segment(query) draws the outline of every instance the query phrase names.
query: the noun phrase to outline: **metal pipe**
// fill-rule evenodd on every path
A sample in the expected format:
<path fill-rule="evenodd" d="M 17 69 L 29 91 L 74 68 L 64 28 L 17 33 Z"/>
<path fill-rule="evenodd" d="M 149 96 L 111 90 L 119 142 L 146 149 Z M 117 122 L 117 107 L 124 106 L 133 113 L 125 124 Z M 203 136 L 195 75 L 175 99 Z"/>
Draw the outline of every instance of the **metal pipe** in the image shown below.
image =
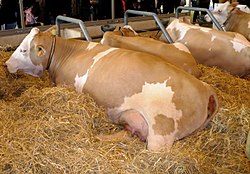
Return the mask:
<path fill-rule="evenodd" d="M 111 11 L 112 19 L 115 19 L 115 1 L 113 0 L 111 0 Z"/>
<path fill-rule="evenodd" d="M 19 0 L 19 4 L 20 16 L 21 26 L 23 30 L 25 28 L 24 17 L 23 3 L 23 0 Z"/>
<path fill-rule="evenodd" d="M 69 17 L 59 15 L 59 16 L 56 17 L 57 34 L 59 37 L 60 35 L 60 23 L 63 21 L 72 23 L 79 24 L 80 27 L 87 41 L 92 41 L 92 39 L 89 34 L 89 33 L 82 20 L 77 19 Z"/>
<path fill-rule="evenodd" d="M 142 15 L 145 16 L 152 16 L 160 28 L 163 34 L 166 38 L 169 43 L 173 43 L 173 41 L 163 25 L 158 17 L 156 13 L 150 12 L 141 11 L 133 10 L 127 10 L 124 14 L 124 25 L 128 25 L 128 14 Z"/>
<path fill-rule="evenodd" d="M 187 7 L 179 6 L 178 8 L 177 6 L 176 13 L 176 18 L 179 18 L 179 11 L 182 10 L 197 11 L 199 11 L 206 12 L 209 16 L 218 29 L 219 30 L 225 31 L 225 29 L 223 29 L 223 28 L 219 23 L 215 17 L 213 15 L 209 9 L 196 7 Z"/>

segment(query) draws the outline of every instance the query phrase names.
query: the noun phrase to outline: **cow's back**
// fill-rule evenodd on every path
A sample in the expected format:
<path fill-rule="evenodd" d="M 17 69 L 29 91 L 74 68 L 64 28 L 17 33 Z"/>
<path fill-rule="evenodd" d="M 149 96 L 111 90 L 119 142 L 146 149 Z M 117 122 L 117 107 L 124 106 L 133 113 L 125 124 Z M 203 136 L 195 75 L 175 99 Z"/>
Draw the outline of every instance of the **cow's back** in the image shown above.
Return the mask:
<path fill-rule="evenodd" d="M 174 41 L 181 42 L 187 46 L 197 62 L 209 66 L 216 66 L 234 75 L 243 76 L 249 74 L 250 66 L 250 44 L 246 38 L 241 35 L 237 33 L 231 32 L 225 32 L 209 28 L 202 27 L 191 25 L 181 22 L 176 18 L 167 28 L 167 30 Z M 161 36 L 160 40 L 164 40 L 164 36 Z"/>
<path fill-rule="evenodd" d="M 200 72 L 197 67 L 197 64 L 195 60 L 191 54 L 186 46 L 181 43 L 168 44 L 164 43 L 161 42 L 151 38 L 139 37 L 133 37 L 119 36 L 114 33 L 110 32 L 105 32 L 105 33 L 101 42 L 102 44 L 111 46 L 121 48 L 148 53 L 160 57 L 170 63 L 197 77 L 199 77 L 201 73 Z"/>

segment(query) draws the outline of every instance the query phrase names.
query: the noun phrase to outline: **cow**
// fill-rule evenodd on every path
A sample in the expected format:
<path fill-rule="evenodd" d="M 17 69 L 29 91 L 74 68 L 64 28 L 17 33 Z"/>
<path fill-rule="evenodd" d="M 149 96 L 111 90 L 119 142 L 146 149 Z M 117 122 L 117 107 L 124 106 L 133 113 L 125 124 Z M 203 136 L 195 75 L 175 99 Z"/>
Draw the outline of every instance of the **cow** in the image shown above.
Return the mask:
<path fill-rule="evenodd" d="M 215 66 L 234 75 L 242 77 L 247 76 L 250 72 L 250 43 L 245 37 L 240 34 L 233 32 L 226 32 L 210 28 L 202 27 L 181 21 L 180 19 L 174 19 L 168 26 L 166 29 L 169 34 L 174 42 L 180 42 L 186 45 L 198 63 L 203 64 L 209 66 Z M 162 34 L 159 40 L 167 42 L 164 36 Z"/>
<path fill-rule="evenodd" d="M 212 12 L 212 13 L 222 27 L 223 25 L 225 29 L 227 31 L 237 32 L 241 34 L 247 38 L 250 42 L 250 11 L 248 7 L 243 5 L 239 6 L 238 3 L 231 3 L 231 5 L 228 1 L 224 3 L 219 5 Z M 204 15 L 206 16 L 204 17 L 207 22 L 211 22 L 211 18 L 208 15 Z M 217 28 L 213 23 L 213 28 L 217 29 Z"/>
<path fill-rule="evenodd" d="M 114 123 L 123 125 L 142 140 L 147 142 L 147 148 L 150 150 L 170 149 L 175 140 L 185 137 L 198 130 L 203 129 L 215 115 L 218 109 L 218 101 L 216 93 L 212 87 L 156 56 L 141 52 L 107 46 L 99 43 L 71 39 L 67 39 L 51 35 L 49 31 L 42 32 L 37 28 L 33 28 L 6 62 L 7 68 L 10 73 L 14 73 L 18 70 L 40 78 L 47 69 L 51 82 L 57 85 L 73 86 L 78 93 L 85 92 L 91 95 L 98 105 L 105 107 L 110 120 Z"/>
<path fill-rule="evenodd" d="M 200 77 L 201 73 L 197 66 L 197 64 L 190 52 L 184 44 L 180 43 L 167 44 L 155 39 L 137 36 L 139 35 L 133 30 L 131 26 L 124 26 L 123 28 L 117 31 L 109 32 L 105 32 L 101 41 L 102 44 L 107 45 L 114 47 L 123 48 L 138 51 L 149 53 L 157 56 L 180 68 L 196 77 Z M 133 36 L 135 37 L 129 37 L 126 35 Z"/>

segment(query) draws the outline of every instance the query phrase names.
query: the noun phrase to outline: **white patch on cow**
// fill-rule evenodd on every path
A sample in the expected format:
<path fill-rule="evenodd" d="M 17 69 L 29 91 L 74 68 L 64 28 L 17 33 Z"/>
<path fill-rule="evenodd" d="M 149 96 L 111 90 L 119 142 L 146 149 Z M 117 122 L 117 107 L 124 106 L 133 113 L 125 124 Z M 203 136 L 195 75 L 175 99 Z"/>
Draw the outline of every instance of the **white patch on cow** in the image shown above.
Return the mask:
<path fill-rule="evenodd" d="M 174 30 L 174 29 L 178 31 L 180 34 L 179 39 L 175 40 L 175 42 L 177 42 L 183 39 L 185 36 L 187 32 L 188 31 L 189 31 L 191 27 L 189 26 L 191 25 L 184 24 L 179 22 L 179 19 L 176 19 L 170 23 L 167 27 L 166 29 L 169 30 Z M 172 33 L 171 31 L 168 33 Z"/>
<path fill-rule="evenodd" d="M 93 49 L 94 47 L 98 45 L 98 43 L 94 42 L 89 42 L 89 43 L 86 49 L 89 50 Z"/>
<path fill-rule="evenodd" d="M 211 42 L 213 42 L 216 38 L 216 36 L 212 36 L 211 38 Z"/>
<path fill-rule="evenodd" d="M 87 74 L 85 74 L 82 76 L 80 78 L 78 74 L 76 74 L 75 81 L 74 85 L 77 92 L 80 93 L 82 92 L 83 88 L 86 83 L 89 73 L 89 68 L 86 73 Z"/>
<path fill-rule="evenodd" d="M 237 52 L 241 52 L 241 50 L 247 47 L 250 47 L 250 44 L 246 38 L 240 34 L 236 33 L 234 38 L 232 38 L 234 39 L 230 41 L 233 45 L 234 50 Z"/>
<path fill-rule="evenodd" d="M 109 108 L 108 113 L 112 118 L 113 114 L 115 116 L 121 112 L 132 109 L 137 111 L 143 116 L 146 121 L 148 125 L 149 130 L 148 139 L 148 148 L 153 149 L 160 145 L 160 146 L 164 144 L 168 144 L 169 139 L 175 138 L 175 135 L 178 130 L 178 120 L 180 120 L 182 116 L 182 111 L 177 109 L 173 100 L 174 92 L 171 87 L 172 86 L 167 86 L 167 79 L 162 83 L 145 83 L 142 87 L 142 92 L 124 98 L 124 102 L 118 107 L 114 108 Z M 175 127 L 174 131 L 167 135 L 159 135 L 154 134 L 153 126 L 156 122 L 155 121 L 155 117 L 160 114 L 161 114 L 169 118 L 172 118 L 174 122 L 174 127 Z"/>
<path fill-rule="evenodd" d="M 188 44 L 187 41 L 183 44 L 187 45 Z"/>
<path fill-rule="evenodd" d="M 129 25 L 126 25 L 122 27 L 125 29 L 131 30 L 137 37 L 138 33 Z"/>
<path fill-rule="evenodd" d="M 105 41 L 104 37 L 103 37 L 100 42 L 102 44 L 104 44 L 104 39 Z"/>
<path fill-rule="evenodd" d="M 209 32 L 212 30 L 211 28 L 199 27 L 201 31 L 208 33 Z"/>
<path fill-rule="evenodd" d="M 241 52 L 242 48 L 243 49 L 247 47 L 241 43 L 238 42 L 234 40 L 231 40 L 231 42 L 233 45 L 234 50 L 237 52 Z"/>
<path fill-rule="evenodd" d="M 110 48 L 105 51 L 99 53 L 95 56 L 93 58 L 94 61 L 90 67 L 84 75 L 80 77 L 78 76 L 80 75 L 76 74 L 74 85 L 77 92 L 82 92 L 82 91 L 84 87 L 84 85 L 85 85 L 89 75 L 89 72 L 99 60 L 113 51 L 119 48 Z"/>
<path fill-rule="evenodd" d="M 108 50 L 98 53 L 97 55 L 93 57 L 94 61 L 94 62 L 91 66 L 92 69 L 93 67 L 99 60 L 113 51 L 117 50 L 119 48 L 109 48 Z"/>
<path fill-rule="evenodd" d="M 189 49 L 184 45 L 181 43 L 173 43 L 174 46 L 178 49 L 185 52 L 190 53 Z"/>

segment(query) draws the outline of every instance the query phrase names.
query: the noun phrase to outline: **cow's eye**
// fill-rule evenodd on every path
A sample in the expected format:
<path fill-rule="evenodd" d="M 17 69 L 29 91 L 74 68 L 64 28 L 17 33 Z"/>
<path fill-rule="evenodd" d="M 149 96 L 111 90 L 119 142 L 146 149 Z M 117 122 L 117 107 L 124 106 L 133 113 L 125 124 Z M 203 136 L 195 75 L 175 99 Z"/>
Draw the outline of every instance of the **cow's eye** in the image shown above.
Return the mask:
<path fill-rule="evenodd" d="M 42 46 L 37 46 L 36 48 L 38 57 L 39 56 L 43 56 L 45 53 L 45 51 L 43 47 Z"/>
<path fill-rule="evenodd" d="M 223 11 L 219 9 L 218 12 L 221 13 Z"/>

